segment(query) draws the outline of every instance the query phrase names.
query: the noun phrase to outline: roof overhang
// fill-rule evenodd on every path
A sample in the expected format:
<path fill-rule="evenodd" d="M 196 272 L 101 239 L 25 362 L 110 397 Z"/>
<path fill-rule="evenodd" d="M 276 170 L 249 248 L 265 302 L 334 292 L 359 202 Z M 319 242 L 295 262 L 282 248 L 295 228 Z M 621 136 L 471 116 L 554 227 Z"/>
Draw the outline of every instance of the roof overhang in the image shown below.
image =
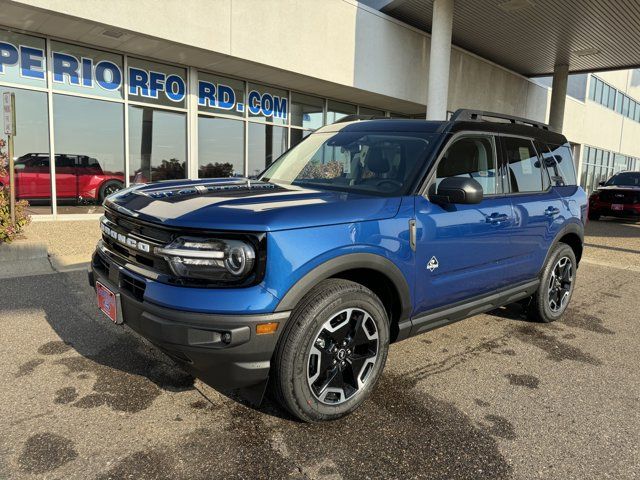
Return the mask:
<path fill-rule="evenodd" d="M 631 0 L 456 0 L 454 8 L 453 31 L 453 43 L 458 46 L 525 76 L 541 76 L 551 74 L 556 64 L 568 64 L 570 73 L 627 69 L 640 67 L 640 58 L 638 51 L 640 40 L 640 1 Z M 360 0 L 365 4 L 401 21 L 427 32 L 431 31 L 433 6 L 434 0 Z"/>

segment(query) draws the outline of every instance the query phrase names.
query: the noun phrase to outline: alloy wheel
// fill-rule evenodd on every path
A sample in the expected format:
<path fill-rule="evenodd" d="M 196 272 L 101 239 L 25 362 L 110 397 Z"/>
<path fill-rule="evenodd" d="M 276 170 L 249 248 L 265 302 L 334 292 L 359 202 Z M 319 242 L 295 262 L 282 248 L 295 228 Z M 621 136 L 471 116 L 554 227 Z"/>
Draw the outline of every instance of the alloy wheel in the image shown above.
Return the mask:
<path fill-rule="evenodd" d="M 561 257 L 553 268 L 549 281 L 548 288 L 548 300 L 550 309 L 555 313 L 563 311 L 566 306 L 571 293 L 573 281 L 573 265 L 571 261 L 568 257 Z"/>
<path fill-rule="evenodd" d="M 307 365 L 307 382 L 314 396 L 319 402 L 330 405 L 341 404 L 359 393 L 367 384 L 377 360 L 379 345 L 377 325 L 369 313 L 359 308 L 348 308 L 337 313 L 324 323 L 316 335 L 308 356 Z"/>

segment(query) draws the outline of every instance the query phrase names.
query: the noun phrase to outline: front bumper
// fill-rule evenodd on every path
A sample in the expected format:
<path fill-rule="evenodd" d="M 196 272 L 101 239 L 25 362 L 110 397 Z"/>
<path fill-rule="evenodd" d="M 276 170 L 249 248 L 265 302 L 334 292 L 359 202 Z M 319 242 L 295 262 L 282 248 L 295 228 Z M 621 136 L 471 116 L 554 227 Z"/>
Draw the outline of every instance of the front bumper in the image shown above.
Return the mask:
<path fill-rule="evenodd" d="M 242 315 L 198 313 L 167 308 L 145 300 L 136 288 L 145 284 L 145 280 L 139 277 L 96 252 L 88 272 L 90 285 L 95 288 L 95 282 L 99 281 L 114 292 L 120 294 L 123 324 L 151 342 L 193 374 L 214 387 L 225 389 L 237 389 L 263 384 L 268 378 L 271 358 L 278 339 L 290 312 Z M 274 334 L 256 335 L 256 324 L 267 322 L 280 322 Z"/>

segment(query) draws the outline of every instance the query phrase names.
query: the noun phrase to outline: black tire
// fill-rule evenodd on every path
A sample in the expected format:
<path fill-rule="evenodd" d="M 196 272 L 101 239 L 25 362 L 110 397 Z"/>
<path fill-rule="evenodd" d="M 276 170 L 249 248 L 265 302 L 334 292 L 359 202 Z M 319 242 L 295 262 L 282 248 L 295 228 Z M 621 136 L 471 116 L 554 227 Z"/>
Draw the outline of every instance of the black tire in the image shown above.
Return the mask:
<path fill-rule="evenodd" d="M 558 243 L 551 252 L 542 272 L 540 284 L 537 291 L 533 296 L 529 308 L 529 317 L 533 320 L 546 323 L 555 321 L 562 317 L 571 299 L 575 287 L 577 263 L 575 255 L 571 247 L 564 243 Z M 570 262 L 565 264 L 563 268 L 562 262 Z"/>
<path fill-rule="evenodd" d="M 98 199 L 100 204 L 104 201 L 107 196 L 114 192 L 123 189 L 124 185 L 121 181 L 115 180 L 108 180 L 102 184 L 99 190 L 99 195 Z"/>
<path fill-rule="evenodd" d="M 389 342 L 389 323 L 384 307 L 376 295 L 366 287 L 351 281 L 340 279 L 328 279 L 315 286 L 300 302 L 293 312 L 276 350 L 272 371 L 273 388 L 277 399 L 291 414 L 305 422 L 317 422 L 337 419 L 351 413 L 361 405 L 371 393 L 380 376 L 386 361 Z M 321 391 L 312 381 L 312 370 L 316 370 L 319 385 L 325 383 L 323 379 L 334 378 L 343 381 L 342 393 Z M 331 336 L 349 331 L 337 352 Z M 367 337 L 377 335 L 374 360 L 365 360 L 361 367 L 359 362 L 374 350 L 371 346 L 375 342 Z M 332 334 L 324 328 L 328 324 L 345 325 Z M 363 338 L 370 344 L 357 346 L 356 338 Z M 353 389 L 352 384 L 360 384 L 359 378 L 364 384 Z M 339 377 L 330 375 L 340 369 Z M 329 371 L 319 374 L 328 365 Z M 366 348 L 367 354 L 363 354 L 362 347 Z M 346 351 L 352 356 L 345 358 Z M 340 365 L 333 366 L 335 359 Z M 319 395 L 325 394 L 324 401 Z M 369 333 L 365 332 L 365 324 Z"/>
<path fill-rule="evenodd" d="M 600 219 L 601 215 L 598 213 L 593 212 L 589 212 L 588 215 L 588 219 L 591 221 L 597 221 Z"/>

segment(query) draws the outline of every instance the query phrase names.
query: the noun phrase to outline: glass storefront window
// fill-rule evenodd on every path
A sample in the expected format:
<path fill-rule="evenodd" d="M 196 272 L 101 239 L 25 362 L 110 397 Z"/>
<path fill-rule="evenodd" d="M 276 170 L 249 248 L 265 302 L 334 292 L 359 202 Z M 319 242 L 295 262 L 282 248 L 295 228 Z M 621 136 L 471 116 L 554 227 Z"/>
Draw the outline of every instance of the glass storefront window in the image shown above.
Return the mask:
<path fill-rule="evenodd" d="M 298 93 L 292 92 L 291 97 L 291 125 L 312 129 L 320 128 L 323 124 L 324 99 Z"/>
<path fill-rule="evenodd" d="M 186 166 L 186 114 L 178 112 L 156 109 L 148 107 L 129 106 L 129 142 L 130 176 L 131 181 L 137 183 L 174 179 L 185 178 Z"/>
<path fill-rule="evenodd" d="M 259 174 L 283 153 L 287 150 L 287 128 L 274 126 L 267 124 L 249 122 L 248 127 L 248 176 L 255 176 Z"/>
<path fill-rule="evenodd" d="M 356 115 L 357 109 L 355 105 L 329 100 L 328 103 L 327 119 L 326 123 L 331 124 L 348 115 Z"/>
<path fill-rule="evenodd" d="M 0 81 L 17 84 L 38 87 L 46 87 L 46 62 L 45 47 L 46 43 L 43 38 L 35 37 L 18 33 L 0 30 L 0 58 L 2 58 L 0 65 Z"/>
<path fill-rule="evenodd" d="M 288 101 L 288 91 L 280 89 L 257 84 L 248 83 L 248 95 L 246 107 L 251 118 L 264 120 L 275 124 L 284 125 L 288 123 L 289 108 Z"/>
<path fill-rule="evenodd" d="M 186 69 L 164 64 L 128 57 L 128 99 L 133 101 L 172 107 L 182 108 L 186 107 L 187 78 Z"/>
<path fill-rule="evenodd" d="M 212 178 L 236 176 L 244 176 L 244 122 L 242 121 L 217 117 L 199 116 L 198 121 L 198 178 Z"/>
<path fill-rule="evenodd" d="M 385 112 L 381 110 L 361 106 L 359 109 L 359 115 L 369 115 L 378 117 L 382 117 L 385 116 Z"/>
<path fill-rule="evenodd" d="M 53 90 L 59 91 L 92 95 L 108 98 L 117 99 L 123 99 L 123 56 L 89 48 L 53 41 L 51 45 L 52 51 L 50 55 L 52 67 Z"/>
<path fill-rule="evenodd" d="M 16 196 L 18 200 L 28 200 L 30 205 L 28 209 L 30 214 L 51 214 L 51 180 L 49 164 L 49 134 L 47 108 L 47 93 L 4 87 L 0 87 L 0 96 L 5 92 L 14 92 L 16 109 L 16 134 L 14 141 Z M 9 178 L 0 178 L 0 183 L 8 184 Z M 6 141 L 7 137 L 1 133 L 0 137 Z M 7 152 L 6 145 L 3 151 Z"/>
<path fill-rule="evenodd" d="M 75 97 L 56 93 L 53 98 L 56 192 L 59 213 L 99 213 L 105 196 L 125 186 L 124 167 L 124 109 L 121 103 Z"/>
<path fill-rule="evenodd" d="M 306 137 L 310 134 L 313 133 L 309 130 L 304 130 L 292 128 L 290 131 L 291 139 L 290 143 L 290 147 L 292 147 L 298 144 L 302 139 Z"/>
<path fill-rule="evenodd" d="M 244 117 L 246 109 L 244 86 L 245 82 L 215 75 L 198 72 L 198 110 L 221 114 Z"/>

